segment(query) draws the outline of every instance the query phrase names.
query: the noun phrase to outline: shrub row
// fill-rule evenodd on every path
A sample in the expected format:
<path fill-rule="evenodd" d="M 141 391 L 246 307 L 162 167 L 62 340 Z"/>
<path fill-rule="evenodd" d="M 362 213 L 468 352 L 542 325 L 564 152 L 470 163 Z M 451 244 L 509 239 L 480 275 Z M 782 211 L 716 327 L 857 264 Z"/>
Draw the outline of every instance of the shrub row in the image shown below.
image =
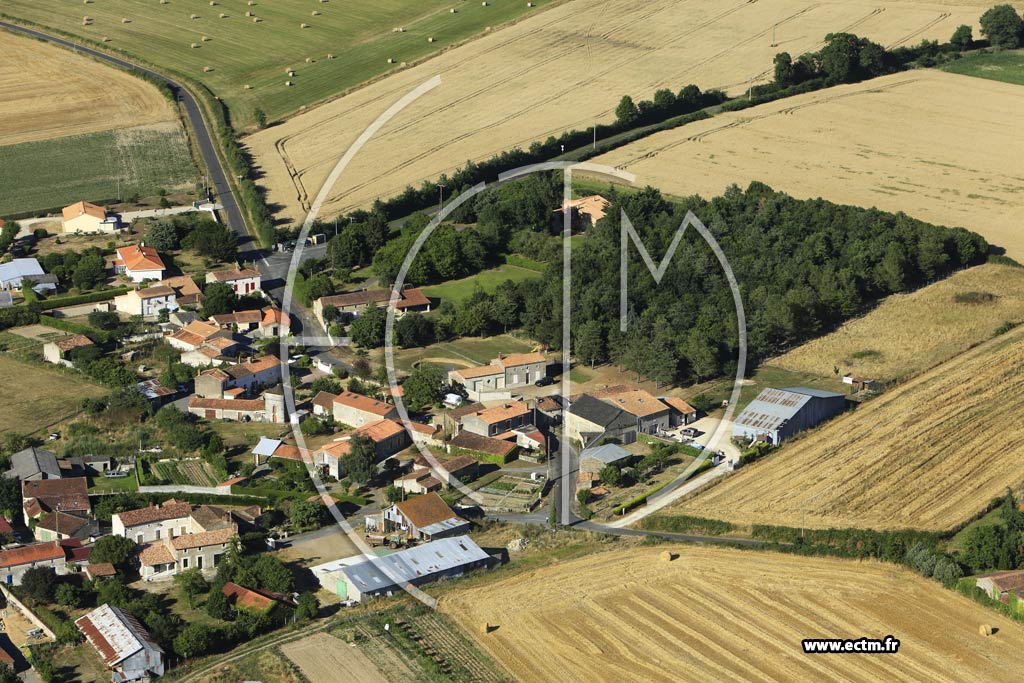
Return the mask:
<path fill-rule="evenodd" d="M 644 518 L 641 522 L 641 528 L 646 530 L 696 534 L 716 536 L 723 535 L 734 530 L 735 526 L 731 523 L 725 521 L 686 515 L 670 515 L 663 516 L 657 515 Z"/>
<path fill-rule="evenodd" d="M 125 286 L 84 294 L 53 298 L 41 301 L 41 308 L 45 311 L 63 307 L 110 300 L 129 291 L 131 287 Z"/>

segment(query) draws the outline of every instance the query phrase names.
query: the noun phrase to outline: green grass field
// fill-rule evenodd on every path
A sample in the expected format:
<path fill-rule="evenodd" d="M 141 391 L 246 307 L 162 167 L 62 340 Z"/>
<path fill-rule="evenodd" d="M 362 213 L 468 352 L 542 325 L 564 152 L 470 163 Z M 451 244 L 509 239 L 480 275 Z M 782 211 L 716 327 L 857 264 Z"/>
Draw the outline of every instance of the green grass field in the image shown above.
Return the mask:
<path fill-rule="evenodd" d="M 428 297 L 457 303 L 466 299 L 471 296 L 477 286 L 489 293 L 494 292 L 500 284 L 508 280 L 520 282 L 532 279 L 540 280 L 542 274 L 535 270 L 507 264 L 500 267 L 481 272 L 475 275 L 464 278 L 421 288 Z"/>
<path fill-rule="evenodd" d="M 553 0 L 534 0 L 535 7 L 528 9 L 526 0 L 491 0 L 487 3 L 450 0 L 335 0 L 323 3 L 312 0 L 260 0 L 251 8 L 242 0 L 222 0 L 214 7 L 206 0 L 172 0 L 166 5 L 154 0 L 103 0 L 86 5 L 72 2 L 41 3 L 37 0 L 5 0 L 0 6 L 1 13 L 96 41 L 109 37 L 106 47 L 123 51 L 206 84 L 230 106 L 236 126 L 250 126 L 255 108 L 262 108 L 271 119 L 282 117 L 302 107 L 338 94 L 385 73 L 428 56 L 467 39 L 549 5 Z M 286 76 L 287 67 L 296 69 L 295 77 Z M 93 20 L 88 26 L 82 25 L 85 14 Z M 256 17 L 244 16 L 250 10 Z"/>
<path fill-rule="evenodd" d="M 98 398 L 109 393 L 107 389 L 80 378 L 70 372 L 66 374 L 40 364 L 19 362 L 4 354 L 0 354 L 0 384 L 13 390 L 16 386 L 18 391 L 10 391 L 0 406 L 0 435 L 9 431 L 30 434 L 48 428 L 77 413 L 82 398 Z"/>
<path fill-rule="evenodd" d="M 119 178 L 122 197 L 155 195 L 160 188 L 192 187 L 200 176 L 192 160 L 183 130 L 178 124 L 101 132 L 0 147 L 0 216 L 59 207 L 84 199 L 100 203 L 117 197 Z"/>
<path fill-rule="evenodd" d="M 1024 50 L 1009 50 L 992 53 L 985 53 L 973 55 L 954 61 L 943 67 L 944 71 L 1015 84 L 1024 85 Z"/>
<path fill-rule="evenodd" d="M 480 338 L 470 337 L 462 338 L 449 342 L 442 342 L 426 347 L 395 350 L 395 364 L 397 369 L 404 372 L 410 372 L 414 364 L 422 360 L 439 359 L 449 359 L 463 362 L 468 365 L 486 365 L 500 353 L 512 353 L 529 352 L 535 347 L 534 343 L 508 335 L 497 335 L 492 337 Z"/>

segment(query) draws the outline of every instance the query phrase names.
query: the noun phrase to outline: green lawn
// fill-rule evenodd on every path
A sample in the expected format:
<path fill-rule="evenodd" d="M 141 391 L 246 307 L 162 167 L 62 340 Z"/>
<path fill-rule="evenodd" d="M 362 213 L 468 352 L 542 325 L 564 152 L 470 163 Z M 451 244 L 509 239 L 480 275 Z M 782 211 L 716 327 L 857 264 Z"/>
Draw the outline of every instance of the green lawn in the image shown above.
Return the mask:
<path fill-rule="evenodd" d="M 117 197 L 119 180 L 122 197 L 156 195 L 159 189 L 192 188 L 200 176 L 193 163 L 183 129 L 177 125 L 124 129 L 0 147 L 0 215 L 56 208 L 84 199 L 106 204 Z"/>
<path fill-rule="evenodd" d="M 1024 85 L 1024 50 L 1009 50 L 1000 52 L 976 54 L 952 62 L 943 67 L 944 71 L 1015 84 Z"/>
<path fill-rule="evenodd" d="M 515 353 L 532 351 L 536 344 L 508 335 L 497 335 L 492 337 L 480 338 L 474 337 L 462 338 L 449 342 L 438 343 L 427 347 L 395 350 L 395 364 L 397 369 L 404 372 L 409 372 L 414 364 L 425 359 L 448 359 L 463 361 L 467 364 L 486 365 L 500 353 Z"/>
<path fill-rule="evenodd" d="M 399 68 L 402 62 L 412 63 L 469 38 L 552 4 L 552 0 L 535 0 L 531 9 L 525 0 L 491 0 L 487 3 L 444 0 L 353 0 L 319 3 L 312 0 L 261 0 L 251 7 L 241 0 L 223 0 L 215 7 L 206 0 L 172 0 L 164 5 L 155 0 L 103 0 L 89 4 L 32 0 L 7 0 L 0 5 L 2 13 L 58 29 L 97 42 L 108 36 L 107 47 L 137 56 L 156 65 L 204 83 L 229 105 L 235 125 L 250 126 L 255 108 L 261 108 L 273 120 Z M 93 18 L 89 26 L 83 26 L 83 14 Z M 297 75 L 289 78 L 285 69 L 294 68 Z M 250 10 L 256 17 L 244 16 Z"/>
<path fill-rule="evenodd" d="M 790 371 L 769 365 L 759 366 L 752 376 L 748 375 L 749 382 L 742 386 L 739 402 L 736 407 L 736 416 L 765 388 L 807 387 L 840 393 L 849 393 L 849 387 L 842 384 L 840 377 L 827 377 L 810 373 Z M 717 402 L 729 397 L 733 383 L 731 378 L 717 381 L 713 387 L 703 392 Z"/>
<path fill-rule="evenodd" d="M 468 298 L 473 293 L 477 286 L 489 293 L 495 291 L 499 285 L 507 280 L 520 282 L 532 279 L 540 280 L 541 274 L 536 270 L 515 265 L 505 265 L 484 271 L 472 276 L 461 279 L 421 288 L 424 293 L 430 298 L 457 303 Z"/>
<path fill-rule="evenodd" d="M 963 542 L 970 530 L 978 527 L 989 526 L 1004 526 L 1005 523 L 1001 515 L 1001 510 L 997 507 L 980 518 L 969 524 L 956 534 L 950 540 L 946 550 L 951 551 L 960 551 L 963 547 Z"/>
<path fill-rule="evenodd" d="M 13 389 L 17 386 L 17 395 L 7 399 L 0 410 L 0 434 L 10 431 L 29 434 L 52 427 L 79 412 L 81 400 L 85 398 L 100 398 L 109 393 L 108 389 L 92 382 L 70 370 L 64 371 L 40 362 L 28 363 L 18 361 L 5 354 L 0 354 L 0 385 Z"/>
<path fill-rule="evenodd" d="M 116 478 L 110 478 L 99 476 L 89 478 L 89 494 L 106 493 L 120 493 L 133 492 L 137 491 L 138 487 L 134 471 L 126 477 Z"/>

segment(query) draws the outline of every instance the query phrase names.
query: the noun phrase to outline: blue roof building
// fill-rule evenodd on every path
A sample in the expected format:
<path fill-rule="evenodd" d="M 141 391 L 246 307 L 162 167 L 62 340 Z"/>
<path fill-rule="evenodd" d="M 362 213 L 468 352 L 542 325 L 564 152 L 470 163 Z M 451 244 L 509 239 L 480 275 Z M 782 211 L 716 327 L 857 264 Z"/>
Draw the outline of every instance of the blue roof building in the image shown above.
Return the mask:
<path fill-rule="evenodd" d="M 761 440 L 777 445 L 799 432 L 817 425 L 843 411 L 845 407 L 845 398 L 842 394 L 816 389 L 800 387 L 793 387 L 784 389 L 766 388 L 742 412 L 733 423 L 733 438 L 745 441 Z"/>

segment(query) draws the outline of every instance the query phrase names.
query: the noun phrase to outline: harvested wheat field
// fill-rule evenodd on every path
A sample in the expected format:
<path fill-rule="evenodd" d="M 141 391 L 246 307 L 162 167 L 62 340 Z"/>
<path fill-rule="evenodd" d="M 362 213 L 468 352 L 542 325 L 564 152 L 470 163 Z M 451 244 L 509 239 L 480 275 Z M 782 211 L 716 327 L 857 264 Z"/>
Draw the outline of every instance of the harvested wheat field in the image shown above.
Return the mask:
<path fill-rule="evenodd" d="M 170 104 L 156 88 L 143 80 L 84 56 L 42 42 L 0 31 L 0 93 L 0 146 L 47 140 L 62 137 L 177 120 L 177 116 Z"/>
<path fill-rule="evenodd" d="M 691 82 L 704 89 L 723 88 L 735 94 L 770 76 L 774 54 L 785 49 L 795 55 L 819 48 L 829 32 L 852 31 L 890 46 L 914 44 L 925 38 L 947 39 L 958 24 L 975 24 L 988 1 L 971 0 L 958 4 L 902 0 L 834 2 L 717 0 L 646 0 L 572 0 L 393 75 L 248 138 L 246 142 L 264 173 L 270 203 L 282 205 L 284 217 L 300 219 L 335 163 L 371 121 L 415 87 L 440 74 L 442 84 L 406 109 L 375 136 L 352 161 L 324 207 L 325 216 L 366 205 L 476 160 L 571 129 L 586 129 L 596 121 L 610 122 L 621 95 L 650 99 L 656 89 L 666 87 L 676 91 Z M 771 46 L 773 25 L 777 26 L 775 47 Z"/>
<path fill-rule="evenodd" d="M 1024 212 L 1024 136 L 1010 134 L 1005 124 L 1024 108 L 1024 90 L 1020 86 L 929 70 L 894 74 L 859 84 L 836 87 L 724 115 L 651 136 L 594 159 L 637 174 L 639 181 L 677 195 L 718 195 L 732 182 L 743 186 L 756 179 L 799 198 L 823 197 L 833 202 L 875 207 L 943 225 L 968 227 L 1017 258 L 1024 259 L 1024 233 L 1018 217 Z"/>
<path fill-rule="evenodd" d="M 882 380 L 905 377 L 935 366 L 987 339 L 1003 324 L 1024 322 L 1024 269 L 1004 265 L 986 264 L 956 273 L 945 279 L 911 293 L 889 296 L 865 316 L 847 322 L 834 332 L 806 343 L 771 361 L 767 363 L 789 370 L 827 375 L 837 366 L 841 373 Z"/>
<path fill-rule="evenodd" d="M 830 422 L 670 509 L 744 524 L 761 523 L 800 527 L 805 513 L 807 527 L 915 528 L 938 531 L 949 529 L 982 510 L 995 497 L 1024 483 L 1024 461 L 1020 449 L 1024 434 L 1024 329 L 1017 329 L 981 345 L 891 390 Z"/>
<path fill-rule="evenodd" d="M 298 667 L 309 683 L 333 683 L 337 681 L 358 681 L 362 683 L 388 683 L 386 678 L 358 647 L 354 647 L 331 635 L 324 633 L 319 633 L 281 646 L 281 652 Z"/>
<path fill-rule="evenodd" d="M 972 682 L 1018 681 L 1024 660 L 1024 627 L 894 565 L 694 546 L 671 548 L 679 556 L 671 562 L 660 559 L 663 547 L 599 553 L 451 595 L 442 600 L 440 609 L 454 617 L 479 644 L 524 683 L 556 681 L 638 682 L 717 681 L 927 681 Z M 804 655 L 800 641 L 805 638 L 883 638 L 890 634 L 902 642 L 898 654 Z M 981 623 L 995 624 L 997 635 L 985 638 L 977 632 Z M 482 634 L 484 621 L 493 626 L 490 634 Z"/>

